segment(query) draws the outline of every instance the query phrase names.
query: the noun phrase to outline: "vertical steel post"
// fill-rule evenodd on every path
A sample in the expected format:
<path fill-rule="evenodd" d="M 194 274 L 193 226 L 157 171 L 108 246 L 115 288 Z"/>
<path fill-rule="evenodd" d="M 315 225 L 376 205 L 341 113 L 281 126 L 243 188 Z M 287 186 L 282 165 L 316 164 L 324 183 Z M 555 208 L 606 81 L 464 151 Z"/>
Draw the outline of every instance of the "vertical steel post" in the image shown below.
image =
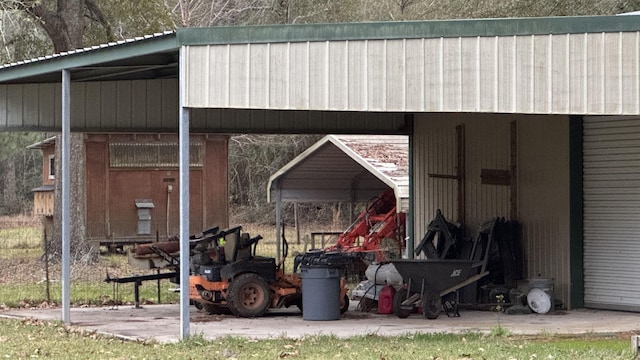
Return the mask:
<path fill-rule="evenodd" d="M 281 200 L 280 185 L 278 182 L 276 192 L 276 263 L 279 263 L 281 259 L 281 251 L 282 235 L 283 237 L 281 224 L 282 223 L 281 206 Z"/>
<path fill-rule="evenodd" d="M 407 120 L 410 129 L 409 133 L 408 142 L 409 147 L 408 150 L 408 164 L 409 196 L 409 208 L 408 213 L 405 218 L 405 230 L 407 238 L 406 245 L 406 257 L 412 260 L 415 256 L 414 249 L 415 251 L 415 233 L 414 229 L 415 207 L 414 199 L 415 193 L 414 188 L 415 184 L 413 175 L 414 167 L 413 161 L 414 157 L 413 155 L 414 149 L 414 137 L 413 116 L 411 115 Z"/>
<path fill-rule="evenodd" d="M 190 336 L 189 301 L 189 229 L 190 225 L 189 220 L 189 161 L 190 157 L 189 152 L 189 110 L 184 106 L 186 93 L 185 85 L 186 67 L 186 62 L 185 46 L 180 48 L 179 82 L 180 100 L 179 119 L 179 149 L 180 209 L 180 312 L 181 338 L 185 339 Z"/>
<path fill-rule="evenodd" d="M 62 251 L 62 321 L 67 324 L 70 324 L 70 226 L 71 222 L 70 215 L 70 108 L 70 87 L 71 79 L 69 70 L 66 69 L 62 71 L 62 94 L 61 98 L 62 102 L 62 132 L 61 157 L 62 162 L 61 170 L 62 200 L 61 229 Z"/>

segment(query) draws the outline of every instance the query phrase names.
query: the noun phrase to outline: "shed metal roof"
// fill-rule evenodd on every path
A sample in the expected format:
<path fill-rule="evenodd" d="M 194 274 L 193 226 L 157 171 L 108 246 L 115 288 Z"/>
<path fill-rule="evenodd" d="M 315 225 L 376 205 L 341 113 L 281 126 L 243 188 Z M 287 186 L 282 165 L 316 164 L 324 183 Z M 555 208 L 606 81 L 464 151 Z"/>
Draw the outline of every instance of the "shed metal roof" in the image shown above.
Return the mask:
<path fill-rule="evenodd" d="M 178 76 L 178 55 L 180 46 L 224 44 L 347 40 L 402 39 L 452 37 L 503 36 L 640 31 L 640 22 L 633 16 L 579 16 L 573 17 L 474 19 L 325 24 L 309 24 L 184 28 L 75 50 L 16 62 L 0 66 L 0 83 L 60 82 L 60 70 L 73 68 L 72 81 L 78 81 L 156 78 L 160 76 Z"/>
<path fill-rule="evenodd" d="M 409 211 L 408 137 L 399 135 L 327 135 L 283 167 L 270 177 L 268 185 L 268 201 L 307 202 L 342 201 L 347 202 L 351 201 L 362 202 L 367 201 L 388 188 L 394 189 L 398 211 Z"/>

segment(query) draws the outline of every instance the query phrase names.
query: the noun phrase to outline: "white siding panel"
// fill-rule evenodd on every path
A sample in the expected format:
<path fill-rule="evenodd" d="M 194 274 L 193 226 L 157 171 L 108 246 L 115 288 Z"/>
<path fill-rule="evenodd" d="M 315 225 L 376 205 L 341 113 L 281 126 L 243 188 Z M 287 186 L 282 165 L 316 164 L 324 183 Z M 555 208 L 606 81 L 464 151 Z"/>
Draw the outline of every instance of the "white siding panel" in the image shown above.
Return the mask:
<path fill-rule="evenodd" d="M 404 90 L 405 94 L 405 108 L 424 108 L 425 93 L 424 92 L 425 57 L 424 50 L 424 39 L 412 39 L 405 42 L 405 52 L 406 72 L 405 76 L 406 80 L 406 86 Z"/>
<path fill-rule="evenodd" d="M 586 64 L 585 85 L 586 96 L 585 101 L 587 113 L 603 113 L 605 104 L 604 103 L 605 90 L 604 85 L 604 75 L 605 71 L 604 54 L 604 34 L 586 34 L 586 54 L 587 60 Z"/>
<path fill-rule="evenodd" d="M 324 109 L 328 108 L 328 70 L 328 42 L 310 42 L 309 47 L 309 109 Z"/>
<path fill-rule="evenodd" d="M 622 46 L 621 42 L 622 38 L 620 33 L 612 33 L 610 34 L 604 34 L 605 39 L 603 40 L 604 50 L 603 52 L 604 56 L 603 82 L 604 94 L 603 92 L 604 112 L 611 114 L 617 114 L 621 113 L 622 103 L 616 100 L 622 99 Z"/>
<path fill-rule="evenodd" d="M 550 36 L 550 48 L 549 59 L 551 63 L 549 71 L 549 79 L 548 83 L 549 87 L 546 91 L 549 95 L 549 113 L 566 113 L 570 112 L 569 107 L 569 79 L 570 73 L 569 58 L 568 54 L 570 53 L 569 46 L 569 35 Z"/>
<path fill-rule="evenodd" d="M 386 61 L 386 41 L 380 40 L 367 41 L 367 75 L 367 109 L 371 111 L 382 111 L 386 110 L 386 90 L 385 86 L 386 68 L 385 59 Z"/>
<path fill-rule="evenodd" d="M 407 80 L 406 77 L 407 71 L 406 67 L 405 44 L 405 40 L 388 40 L 386 43 L 386 68 L 385 70 L 386 76 L 384 80 L 386 83 L 386 95 L 385 110 L 392 111 L 402 111 L 406 109 L 406 92 L 405 94 Z"/>
<path fill-rule="evenodd" d="M 494 102 L 496 111 L 506 113 L 513 112 L 515 108 L 516 92 L 516 88 L 520 81 L 517 77 L 517 70 L 519 66 L 515 55 L 516 51 L 516 43 L 517 37 L 507 37 L 503 38 L 495 38 L 497 50 L 497 58 L 494 63 L 496 68 L 495 89 L 493 93 L 495 97 Z"/>
<path fill-rule="evenodd" d="M 517 64 L 516 71 L 517 84 L 514 89 L 515 95 L 513 111 L 520 111 L 524 113 L 532 113 L 534 110 L 533 102 L 534 96 L 534 88 L 535 84 L 534 79 L 534 52 L 533 48 L 535 37 L 533 36 L 516 37 L 516 47 L 514 56 Z"/>
<path fill-rule="evenodd" d="M 480 80 L 478 77 L 480 73 L 481 62 L 480 58 L 479 37 L 460 38 L 460 72 L 458 89 L 460 102 L 460 107 L 466 109 L 477 109 L 479 106 L 479 97 Z"/>
<path fill-rule="evenodd" d="M 349 90 L 347 95 L 348 105 L 348 109 L 359 110 L 367 110 L 367 59 L 366 55 L 367 47 L 367 42 L 361 41 L 350 41 L 348 45 L 348 67 L 347 69 Z"/>
<path fill-rule="evenodd" d="M 443 40 L 443 54 L 442 75 L 443 81 L 442 85 L 443 87 L 441 103 L 443 104 L 443 110 L 450 109 L 458 109 L 462 110 L 462 96 L 461 92 L 462 86 L 462 38 L 448 38 Z"/>
<path fill-rule="evenodd" d="M 425 110 L 432 111 L 442 111 L 444 108 L 442 92 L 443 86 L 442 67 L 443 69 L 442 46 L 443 39 L 424 39 L 424 49 L 425 65 L 424 78 Z"/>
<path fill-rule="evenodd" d="M 366 111 L 453 112 L 595 114 L 640 114 L 640 36 L 638 32 L 515 36 L 302 42 L 297 43 L 199 46 L 189 47 L 187 73 L 188 92 L 187 107 L 216 107 Z M 208 62 L 209 68 L 202 66 Z"/>
<path fill-rule="evenodd" d="M 229 86 L 227 90 L 229 94 L 229 99 L 228 106 L 233 107 L 249 107 L 250 91 L 250 58 L 251 45 L 233 45 L 229 47 L 229 62 L 226 70 L 229 74 Z M 199 89 L 193 89 L 193 91 L 199 91 Z"/>
<path fill-rule="evenodd" d="M 640 154 L 640 117 L 586 117 L 584 123 L 584 235 L 585 305 L 589 307 L 640 311 L 640 285 L 637 280 L 637 274 L 640 270 L 640 226 L 640 179 L 640 163 L 637 159 Z"/>
<path fill-rule="evenodd" d="M 478 71 L 473 75 L 477 78 L 476 82 L 477 92 L 475 108 L 479 111 L 485 111 L 495 109 L 497 101 L 498 75 L 498 66 L 499 62 L 498 51 L 498 37 L 481 37 L 477 38 L 477 53 Z M 469 86 L 466 82 L 464 86 Z"/>
<path fill-rule="evenodd" d="M 270 108 L 269 102 L 270 98 L 269 93 L 270 88 L 271 72 L 277 73 L 277 69 L 270 69 L 270 44 L 252 44 L 247 46 L 249 46 L 247 79 L 246 88 L 248 97 L 246 101 L 249 108 Z"/>
<path fill-rule="evenodd" d="M 567 44 L 568 70 L 568 84 L 569 112 L 580 113 L 587 113 L 586 102 L 586 86 L 587 61 L 588 59 L 586 51 L 587 35 L 567 35 Z"/>
<path fill-rule="evenodd" d="M 267 107 L 282 108 L 289 108 L 289 71 L 290 63 L 289 65 L 290 56 L 289 49 L 290 45 L 287 43 L 280 43 L 276 44 L 270 44 L 269 49 L 269 63 L 268 67 L 269 71 L 267 72 L 269 85 L 268 90 L 268 100 Z"/>
<path fill-rule="evenodd" d="M 187 93 L 187 97 L 192 97 L 186 101 L 190 102 L 200 103 L 208 101 L 210 84 L 216 83 L 209 78 L 209 69 L 216 69 L 210 66 L 211 61 L 209 58 L 209 47 L 204 47 L 199 51 L 194 51 L 186 52 L 187 60 L 190 65 L 187 69 L 186 77 L 190 80 L 191 86 L 199 90 Z"/>
<path fill-rule="evenodd" d="M 349 58 L 348 51 L 349 42 L 330 42 L 328 48 L 328 65 L 329 69 L 328 86 L 329 106 L 331 109 L 344 110 L 348 109 L 348 98 L 350 83 L 349 84 L 348 63 Z"/>
<path fill-rule="evenodd" d="M 550 59 L 553 55 L 551 52 L 551 35 L 532 36 L 532 64 L 531 105 L 534 113 L 552 113 L 549 99 L 553 94 L 555 89 L 551 89 L 551 77 L 550 72 L 552 68 Z"/>
<path fill-rule="evenodd" d="M 290 47 L 289 54 L 290 58 L 288 62 L 289 66 L 289 106 L 294 109 L 305 109 L 309 107 L 309 43 L 292 43 Z"/>
<path fill-rule="evenodd" d="M 207 94 L 207 103 L 214 103 L 226 106 L 229 106 L 230 94 L 229 73 L 229 69 L 230 46 L 212 46 L 206 48 L 207 56 L 209 62 L 207 65 L 208 68 L 206 73 L 200 75 L 200 78 L 207 79 L 208 83 L 204 85 L 204 88 L 198 88 L 194 86 L 194 92 L 203 92 Z M 203 75 L 208 74 L 208 76 Z"/>
<path fill-rule="evenodd" d="M 640 113 L 640 87 L 640 33 L 622 33 L 620 41 L 621 45 L 620 85 L 621 99 L 621 113 Z M 636 76 L 627 76 L 624 74 L 634 74 L 635 72 Z M 635 44 L 635 46 L 627 46 L 631 45 Z"/>

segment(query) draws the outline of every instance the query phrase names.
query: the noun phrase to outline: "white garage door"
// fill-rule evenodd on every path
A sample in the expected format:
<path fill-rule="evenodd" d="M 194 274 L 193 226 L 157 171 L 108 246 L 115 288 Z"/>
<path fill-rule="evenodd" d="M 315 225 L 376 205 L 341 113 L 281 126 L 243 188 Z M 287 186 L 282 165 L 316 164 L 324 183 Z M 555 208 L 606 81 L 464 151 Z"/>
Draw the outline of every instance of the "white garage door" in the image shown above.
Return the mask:
<path fill-rule="evenodd" d="M 585 307 L 640 311 L 640 117 L 585 117 L 584 124 L 584 259 Z"/>

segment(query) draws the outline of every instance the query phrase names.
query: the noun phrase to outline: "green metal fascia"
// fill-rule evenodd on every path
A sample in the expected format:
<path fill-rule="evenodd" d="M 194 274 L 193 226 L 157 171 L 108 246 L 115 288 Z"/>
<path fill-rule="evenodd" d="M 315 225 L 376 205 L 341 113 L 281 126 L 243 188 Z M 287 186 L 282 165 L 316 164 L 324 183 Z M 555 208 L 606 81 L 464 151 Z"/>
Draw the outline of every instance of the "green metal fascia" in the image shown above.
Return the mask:
<path fill-rule="evenodd" d="M 584 237 L 583 230 L 584 226 L 583 199 L 583 120 L 581 116 L 570 116 L 569 123 L 569 131 L 570 183 L 570 243 L 569 247 L 570 265 L 570 305 L 572 309 L 584 307 Z"/>
<path fill-rule="evenodd" d="M 597 16 L 563 17 L 447 20 L 355 23 L 274 25 L 195 28 L 181 28 L 176 30 L 179 45 L 207 45 L 282 42 L 393 39 L 456 37 L 532 35 L 640 31 L 640 16 L 628 15 L 626 16 Z"/>
<path fill-rule="evenodd" d="M 175 33 L 168 34 L 101 47 L 89 48 L 85 50 L 80 50 L 76 52 L 63 53 L 8 65 L 0 68 L 0 83 L 4 82 L 9 83 L 16 80 L 42 75 L 60 72 L 64 69 L 71 69 L 116 61 L 157 53 L 165 52 L 175 50 L 176 54 L 179 47 Z"/>

